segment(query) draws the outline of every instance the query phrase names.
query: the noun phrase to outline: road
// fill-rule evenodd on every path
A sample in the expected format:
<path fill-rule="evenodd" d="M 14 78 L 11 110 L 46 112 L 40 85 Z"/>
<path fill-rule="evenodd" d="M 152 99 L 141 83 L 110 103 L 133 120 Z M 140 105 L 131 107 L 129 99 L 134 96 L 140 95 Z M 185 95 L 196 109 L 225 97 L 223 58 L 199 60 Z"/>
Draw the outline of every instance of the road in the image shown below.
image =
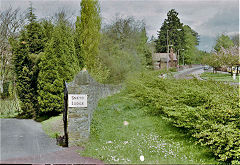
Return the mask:
<path fill-rule="evenodd" d="M 177 72 L 174 76 L 176 79 L 189 79 L 193 78 L 193 76 L 200 80 L 205 80 L 201 78 L 200 75 L 205 72 L 203 68 L 203 66 L 199 66 L 201 65 L 197 66 L 196 66 L 192 68 L 182 70 L 182 71 Z M 236 86 L 240 86 L 240 82 L 223 82 L 223 83 Z M 206 72 L 212 72 L 212 69 L 211 69 Z M 223 73 L 221 74 L 229 74 L 227 73 L 221 72 Z"/>
<path fill-rule="evenodd" d="M 177 79 L 185 78 L 183 79 L 189 79 L 193 77 L 194 76 L 199 79 L 201 80 L 201 77 L 199 75 L 204 72 L 203 67 L 204 66 L 198 65 L 200 66 L 196 66 L 192 68 L 185 69 L 181 71 L 180 71 L 173 76 Z"/>
<path fill-rule="evenodd" d="M 1 149 L 0 156 L 0 164 L 21 164 L 25 163 L 30 164 L 40 164 L 38 163 L 44 164 L 48 163 L 53 164 L 104 164 L 100 161 L 95 159 L 85 157 L 81 157 L 77 152 L 79 150 L 83 150 L 83 148 L 79 147 L 62 148 L 62 147 L 56 145 L 55 139 L 49 138 L 43 131 L 40 123 L 38 123 L 32 120 L 22 119 L 0 119 L 0 127 L 1 131 L 0 138 L 0 145 Z"/>
<path fill-rule="evenodd" d="M 62 148 L 61 147 L 56 145 L 54 139 L 49 138 L 43 131 L 40 123 L 38 123 L 32 120 L 18 119 L 0 119 L 1 121 L 1 153 L 0 160 L 6 160 L 12 158 L 24 157 L 29 156 L 36 155 L 62 150 Z"/>

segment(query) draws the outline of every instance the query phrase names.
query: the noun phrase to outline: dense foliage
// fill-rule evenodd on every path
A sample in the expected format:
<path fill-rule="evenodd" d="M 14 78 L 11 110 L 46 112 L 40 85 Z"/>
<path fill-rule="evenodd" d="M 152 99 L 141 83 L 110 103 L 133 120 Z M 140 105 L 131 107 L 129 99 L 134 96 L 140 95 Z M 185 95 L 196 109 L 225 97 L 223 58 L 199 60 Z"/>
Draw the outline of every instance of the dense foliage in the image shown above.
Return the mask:
<path fill-rule="evenodd" d="M 128 73 L 138 71 L 143 69 L 147 66 L 151 66 L 152 60 L 152 52 L 149 47 L 148 39 L 146 34 L 145 25 L 142 21 L 137 20 L 131 17 L 125 18 L 118 17 L 110 24 L 105 26 L 102 30 L 102 36 L 100 46 L 100 54 L 99 56 L 103 64 L 107 67 L 109 71 L 109 75 L 108 82 L 119 82 L 123 81 L 126 77 Z"/>
<path fill-rule="evenodd" d="M 196 46 L 197 46 L 199 42 L 198 33 L 193 30 L 190 26 L 186 25 L 183 26 L 184 32 L 184 36 L 185 44 L 183 48 L 185 49 L 180 53 L 178 52 L 179 53 L 181 58 L 179 59 L 181 64 L 183 60 L 183 55 L 182 57 L 181 53 L 184 55 L 184 63 L 189 64 L 195 63 L 198 62 L 198 58 L 200 53 Z"/>
<path fill-rule="evenodd" d="M 71 80 L 76 72 L 79 71 L 78 61 L 77 61 L 75 53 L 74 40 L 72 36 L 71 29 L 63 22 L 59 22 L 59 24 L 54 28 L 51 40 L 50 41 L 47 46 L 39 64 L 39 71 L 40 69 L 38 80 L 38 95 L 39 93 L 38 101 L 41 114 L 62 112 L 63 107 L 63 92 L 64 88 L 62 82 Z"/>
<path fill-rule="evenodd" d="M 227 48 L 221 47 L 222 48 L 218 51 L 212 52 L 210 55 L 203 58 L 203 63 L 213 67 L 215 71 L 217 68 L 224 67 L 228 67 L 232 68 L 234 66 L 238 66 L 240 65 L 239 52 L 239 46 L 234 46 L 232 47 Z"/>
<path fill-rule="evenodd" d="M 60 12 L 54 25 L 51 20 L 44 19 L 38 22 L 31 5 L 27 14 L 28 22 L 21 32 L 19 37 L 11 40 L 12 51 L 14 56 L 14 62 L 17 88 L 17 92 L 20 102 L 21 111 L 18 117 L 27 118 L 37 118 L 43 115 L 47 114 L 51 116 L 62 111 L 63 107 L 62 101 L 63 85 L 63 81 L 68 81 L 72 79 L 74 75 L 79 69 L 78 61 L 76 60 L 75 49 L 72 30 L 68 22 L 65 17 L 64 13 Z"/>
<path fill-rule="evenodd" d="M 81 3 L 81 13 L 80 20 L 78 17 L 76 24 L 76 34 L 78 38 L 75 43 L 77 47 L 77 49 L 81 51 L 80 52 L 79 62 L 82 63 L 82 59 L 80 58 L 83 58 L 83 64 L 91 74 L 94 78 L 101 82 L 102 82 L 107 79 L 109 71 L 107 69 L 101 62 L 98 55 L 99 55 L 99 48 L 101 33 L 100 35 L 101 24 L 100 9 L 99 2 L 96 0 L 82 0 Z"/>
<path fill-rule="evenodd" d="M 161 79 L 156 76 L 156 74 L 143 73 L 136 75 L 131 79 L 130 79 L 127 85 L 127 90 L 130 96 L 138 99 L 146 108 L 149 113 L 155 115 L 161 115 L 165 117 L 165 119 L 171 122 L 176 126 L 185 128 L 193 137 L 197 138 L 198 142 L 203 145 L 209 146 L 212 151 L 220 161 L 239 163 L 240 159 L 240 119 L 239 92 L 237 87 L 221 83 L 210 81 L 200 81 L 196 79 L 190 80 L 183 80 Z"/>
<path fill-rule="evenodd" d="M 231 47 L 235 45 L 234 44 L 232 40 L 231 40 L 229 36 L 223 34 L 219 36 L 216 41 L 216 45 L 215 45 L 214 49 L 216 52 L 220 51 L 222 47 L 226 49 Z"/>
<path fill-rule="evenodd" d="M 167 13 L 167 19 L 165 19 L 160 29 L 160 31 L 158 31 L 158 38 L 156 41 L 156 51 L 159 52 L 165 53 L 168 49 L 167 46 L 169 45 L 173 45 L 175 51 L 176 50 L 183 48 L 184 42 L 184 38 L 183 23 L 181 23 L 179 18 L 178 17 L 178 13 L 173 9 Z"/>
<path fill-rule="evenodd" d="M 163 24 L 158 32 L 158 37 L 156 41 L 156 52 L 163 53 L 167 52 L 172 47 L 175 53 L 179 53 L 179 63 L 182 64 L 190 64 L 199 62 L 197 58 L 198 58 L 199 53 L 197 48 L 196 47 L 199 43 L 199 36 L 197 32 L 192 29 L 191 28 L 191 27 L 187 25 L 183 25 L 178 17 L 178 13 L 173 9 L 167 13 L 167 19 L 165 19 Z"/>
<path fill-rule="evenodd" d="M 17 92 L 20 100 L 21 110 L 21 116 L 25 118 L 33 117 L 37 116 L 38 107 L 37 100 L 37 80 L 38 72 L 37 65 L 39 54 L 43 51 L 44 47 L 44 43 L 43 41 L 44 37 L 42 27 L 36 20 L 36 16 L 33 12 L 32 6 L 30 6 L 27 16 L 29 22 L 20 33 L 19 39 L 15 40 L 12 39 L 11 44 L 14 57 L 14 62 L 16 77 Z"/>

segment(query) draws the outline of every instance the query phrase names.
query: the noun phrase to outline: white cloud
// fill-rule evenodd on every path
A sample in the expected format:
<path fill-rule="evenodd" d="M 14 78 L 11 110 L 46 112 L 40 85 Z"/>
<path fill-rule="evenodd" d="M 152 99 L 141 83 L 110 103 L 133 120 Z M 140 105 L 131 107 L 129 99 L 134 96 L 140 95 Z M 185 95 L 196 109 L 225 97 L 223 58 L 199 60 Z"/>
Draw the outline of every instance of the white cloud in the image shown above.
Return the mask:
<path fill-rule="evenodd" d="M 165 18 L 166 18 L 167 12 L 173 8 L 179 13 L 179 17 L 183 23 L 188 25 L 200 34 L 200 37 L 204 39 L 200 43 L 200 48 L 209 50 L 213 45 L 215 39 L 217 35 L 222 33 L 231 34 L 235 33 L 239 31 L 239 4 L 238 0 L 100 0 L 101 14 L 105 23 L 109 23 L 114 19 L 116 14 L 119 14 L 123 16 L 133 16 L 138 19 L 142 19 L 145 21 L 147 28 L 147 32 L 149 36 L 153 35 L 156 36 L 157 32 L 160 28 Z M 38 17 L 52 16 L 55 12 L 61 8 L 71 11 L 77 15 L 79 15 L 80 4 L 80 0 L 31 0 L 33 3 L 33 7 L 36 8 L 36 13 Z M 0 11 L 6 8 L 10 5 L 14 7 L 18 7 L 24 9 L 28 8 L 29 4 L 29 0 L 0 0 Z"/>

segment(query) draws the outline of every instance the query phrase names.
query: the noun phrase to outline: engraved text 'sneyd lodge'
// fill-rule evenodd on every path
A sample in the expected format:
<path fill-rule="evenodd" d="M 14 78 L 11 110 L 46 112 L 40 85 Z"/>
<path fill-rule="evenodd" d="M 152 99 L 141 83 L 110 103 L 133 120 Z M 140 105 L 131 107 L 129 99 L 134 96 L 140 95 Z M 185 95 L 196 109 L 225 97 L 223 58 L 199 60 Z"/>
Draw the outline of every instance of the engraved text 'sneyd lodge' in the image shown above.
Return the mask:
<path fill-rule="evenodd" d="M 82 95 L 76 94 L 69 94 L 68 97 L 68 107 L 87 107 L 87 95 L 80 94 Z"/>

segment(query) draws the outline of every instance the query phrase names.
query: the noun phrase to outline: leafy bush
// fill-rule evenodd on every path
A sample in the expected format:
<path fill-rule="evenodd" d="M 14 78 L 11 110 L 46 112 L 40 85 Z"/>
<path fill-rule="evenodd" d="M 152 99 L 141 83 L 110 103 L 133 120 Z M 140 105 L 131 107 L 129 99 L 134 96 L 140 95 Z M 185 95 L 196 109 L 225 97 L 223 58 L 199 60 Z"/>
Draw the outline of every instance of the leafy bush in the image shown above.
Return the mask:
<path fill-rule="evenodd" d="M 21 111 L 19 103 L 19 100 L 16 98 L 12 99 L 3 99 L 5 100 L 0 99 L 0 118 L 5 118 L 16 117 L 19 112 Z"/>
<path fill-rule="evenodd" d="M 9 86 L 10 82 L 7 82 L 3 83 L 3 93 L 0 93 L 0 98 L 4 99 L 8 97 L 9 97 L 10 93 L 9 95 Z"/>
<path fill-rule="evenodd" d="M 152 64 L 152 55 L 151 51 L 148 46 L 149 43 L 147 41 L 148 39 L 146 34 L 145 25 L 142 21 L 137 20 L 131 17 L 125 18 L 117 17 L 115 21 L 112 23 L 103 27 L 100 45 L 100 51 L 99 58 L 103 65 L 107 68 L 108 72 L 108 76 L 106 80 L 107 83 L 118 83 L 123 81 L 130 72 L 139 71 L 144 69 Z"/>
<path fill-rule="evenodd" d="M 155 73 L 150 74 L 148 71 L 147 73 L 141 73 L 134 76 L 128 81 L 126 89 L 131 97 L 137 98 L 143 105 L 148 107 L 148 113 L 155 115 L 163 115 L 165 119 L 171 122 L 176 126 L 186 128 L 191 135 L 197 138 L 199 143 L 210 147 L 213 152 L 220 161 L 231 162 L 240 162 L 240 113 L 238 89 L 234 86 L 212 81 L 200 81 L 196 79 L 188 80 L 162 79 L 158 78 Z"/>

